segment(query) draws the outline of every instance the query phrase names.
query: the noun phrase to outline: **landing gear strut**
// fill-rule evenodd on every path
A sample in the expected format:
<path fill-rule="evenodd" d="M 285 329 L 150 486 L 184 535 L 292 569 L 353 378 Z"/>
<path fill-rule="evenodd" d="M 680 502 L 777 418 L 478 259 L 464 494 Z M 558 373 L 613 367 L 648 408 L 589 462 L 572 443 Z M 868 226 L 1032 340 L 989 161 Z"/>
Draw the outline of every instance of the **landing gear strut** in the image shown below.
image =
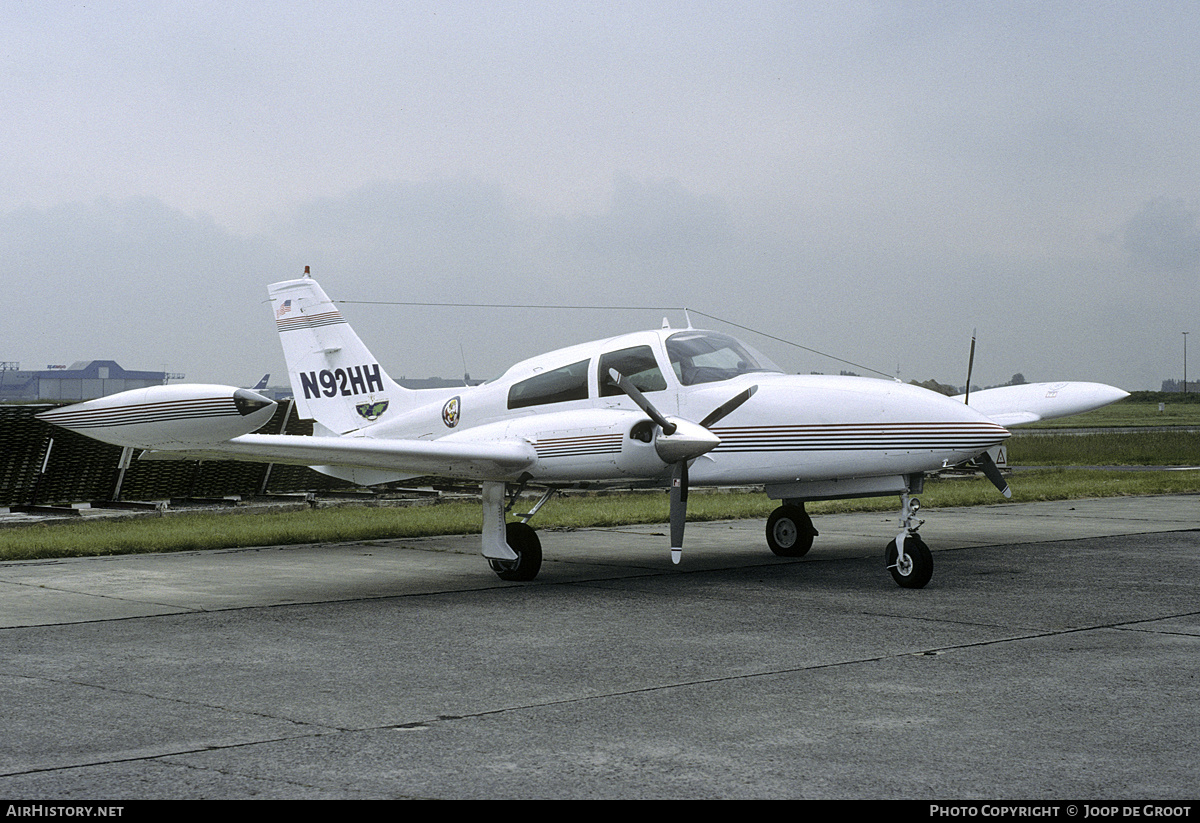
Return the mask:
<path fill-rule="evenodd" d="M 539 538 L 528 522 L 556 490 L 549 489 L 529 512 L 517 515 L 521 521 L 505 522 L 505 514 L 511 510 L 526 483 L 524 479 L 512 493 L 505 506 L 506 484 L 499 482 L 485 482 L 482 486 L 482 497 L 484 518 L 482 539 L 483 553 L 491 568 L 504 581 L 531 581 L 538 575 L 542 561 L 542 552 Z"/>
<path fill-rule="evenodd" d="M 902 529 L 894 540 L 890 541 L 885 548 L 886 565 L 898 585 L 907 588 L 922 588 L 928 583 L 932 576 L 933 567 L 932 556 L 927 546 L 916 532 L 924 521 L 915 517 L 920 508 L 920 501 L 904 492 L 901 496 L 901 513 Z"/>

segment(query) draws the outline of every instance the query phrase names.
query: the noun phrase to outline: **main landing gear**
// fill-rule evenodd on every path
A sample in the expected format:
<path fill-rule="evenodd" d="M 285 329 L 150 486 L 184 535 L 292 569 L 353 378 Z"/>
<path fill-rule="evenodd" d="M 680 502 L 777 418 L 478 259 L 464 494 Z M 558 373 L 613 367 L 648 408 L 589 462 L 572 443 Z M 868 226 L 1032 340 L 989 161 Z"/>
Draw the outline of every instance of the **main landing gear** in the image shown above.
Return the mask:
<path fill-rule="evenodd" d="M 483 533 L 483 553 L 492 569 L 500 579 L 507 581 L 530 581 L 536 578 L 542 563 L 542 552 L 539 538 L 528 522 L 556 490 L 550 488 L 527 513 L 518 515 L 521 520 L 505 523 L 505 514 L 512 509 L 518 496 L 525 486 L 524 481 L 510 494 L 506 505 L 506 484 L 498 482 L 482 483 L 482 497 L 484 514 Z"/>
<path fill-rule="evenodd" d="M 542 561 L 542 552 L 539 539 L 534 529 L 525 522 L 508 522 L 506 526 L 506 543 L 517 555 L 517 560 L 510 561 L 489 558 L 489 564 L 500 579 L 507 581 L 529 581 L 534 579 L 539 572 Z"/>
<path fill-rule="evenodd" d="M 768 519 L 766 527 L 766 537 L 768 545 L 775 555 L 783 557 L 802 557 L 808 552 L 818 534 L 805 510 L 803 502 L 787 502 L 776 509 Z"/>

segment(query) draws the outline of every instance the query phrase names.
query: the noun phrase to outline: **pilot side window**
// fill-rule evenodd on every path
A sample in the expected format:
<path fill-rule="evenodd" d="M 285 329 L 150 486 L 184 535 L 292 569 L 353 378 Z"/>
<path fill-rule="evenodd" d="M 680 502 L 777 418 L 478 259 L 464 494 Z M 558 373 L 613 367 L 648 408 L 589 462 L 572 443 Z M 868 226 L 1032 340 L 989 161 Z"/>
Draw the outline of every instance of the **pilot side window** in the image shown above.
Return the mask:
<path fill-rule="evenodd" d="M 667 354 L 672 367 L 681 383 L 686 386 L 721 381 L 752 372 L 771 372 L 780 370 L 760 355 L 756 356 L 738 340 L 718 333 L 702 331 L 685 331 L 670 336 L 666 342 Z"/>
<path fill-rule="evenodd" d="M 588 396 L 587 377 L 590 360 L 584 360 L 573 364 L 542 373 L 515 384 L 509 389 L 508 408 L 515 409 L 538 405 L 581 400 L 586 400 Z"/>
<path fill-rule="evenodd" d="M 604 354 L 600 359 L 598 372 L 600 395 L 604 397 L 624 394 L 619 388 L 610 382 L 609 370 L 614 369 L 630 380 L 637 389 L 644 393 L 664 390 L 668 387 L 650 346 L 638 346 Z"/>

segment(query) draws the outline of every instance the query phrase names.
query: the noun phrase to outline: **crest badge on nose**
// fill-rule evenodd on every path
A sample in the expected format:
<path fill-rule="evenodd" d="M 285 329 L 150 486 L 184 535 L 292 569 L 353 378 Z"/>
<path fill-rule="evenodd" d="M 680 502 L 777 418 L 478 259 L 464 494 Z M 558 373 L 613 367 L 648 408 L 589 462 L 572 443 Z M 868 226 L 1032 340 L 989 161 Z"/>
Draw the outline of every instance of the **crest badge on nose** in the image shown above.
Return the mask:
<path fill-rule="evenodd" d="M 460 418 L 460 396 L 455 396 L 446 402 L 442 411 L 442 418 L 445 425 L 449 428 L 453 428 L 458 425 Z"/>

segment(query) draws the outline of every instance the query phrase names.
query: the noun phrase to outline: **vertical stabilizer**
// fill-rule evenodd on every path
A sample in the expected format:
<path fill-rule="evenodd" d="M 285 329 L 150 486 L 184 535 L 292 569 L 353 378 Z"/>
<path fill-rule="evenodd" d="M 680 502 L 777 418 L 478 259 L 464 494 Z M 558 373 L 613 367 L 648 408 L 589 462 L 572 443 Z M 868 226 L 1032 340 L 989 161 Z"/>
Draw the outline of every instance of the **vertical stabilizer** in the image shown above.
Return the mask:
<path fill-rule="evenodd" d="M 408 406 L 411 392 L 392 381 L 315 280 L 307 278 L 272 283 L 268 288 L 299 416 L 312 419 L 328 430 L 339 434 L 369 426 L 382 419 L 389 419 Z"/>

